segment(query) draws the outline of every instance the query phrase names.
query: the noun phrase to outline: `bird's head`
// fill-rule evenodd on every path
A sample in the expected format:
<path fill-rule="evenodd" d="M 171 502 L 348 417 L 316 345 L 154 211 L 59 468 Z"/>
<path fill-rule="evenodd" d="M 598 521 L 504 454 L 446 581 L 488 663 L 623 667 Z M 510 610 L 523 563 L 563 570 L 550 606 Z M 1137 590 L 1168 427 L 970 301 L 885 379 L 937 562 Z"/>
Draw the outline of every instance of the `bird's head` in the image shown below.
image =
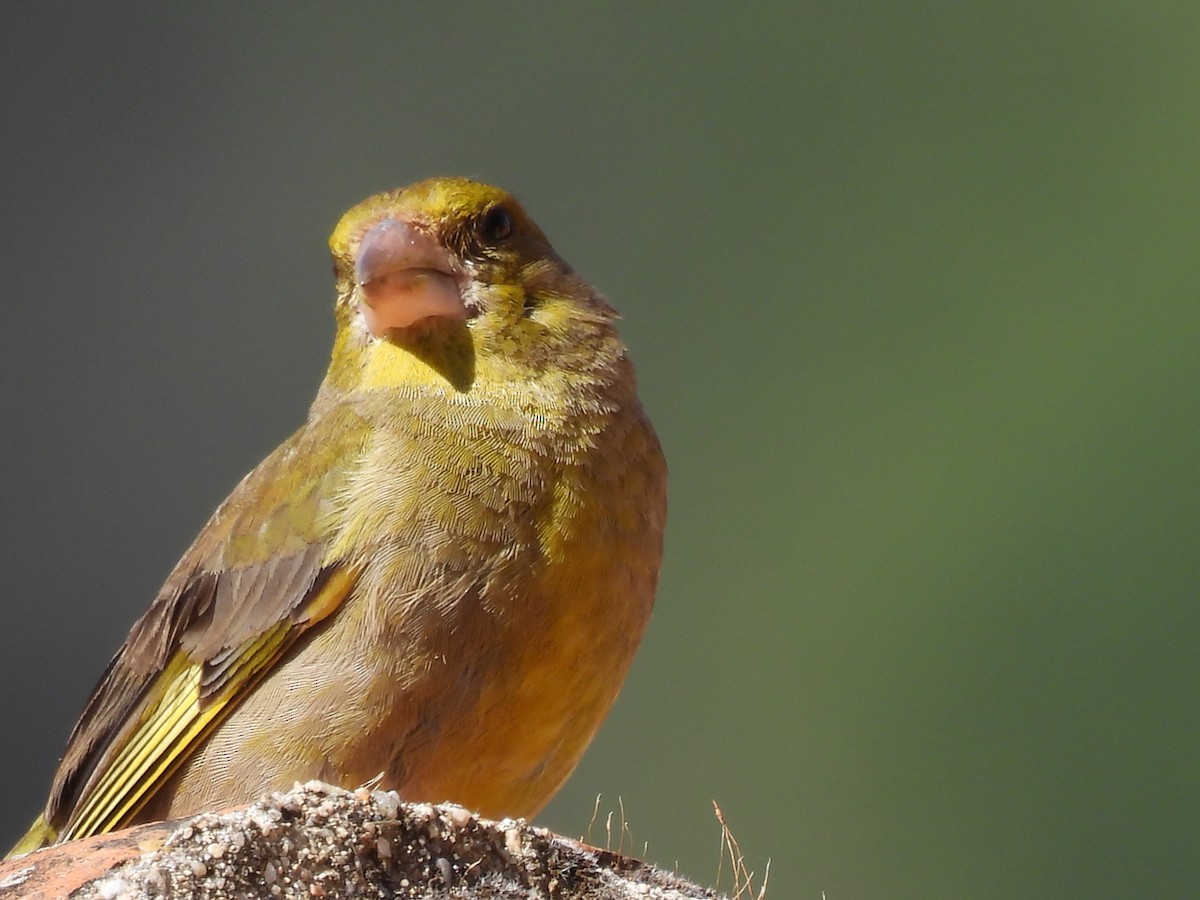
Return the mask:
<path fill-rule="evenodd" d="M 513 197 L 500 189 L 463 178 L 435 178 L 369 198 L 345 213 L 330 237 L 336 279 L 338 336 L 329 378 L 344 382 L 341 386 L 381 387 L 418 382 L 444 383 L 459 391 L 471 390 L 477 383 L 525 379 L 565 366 L 586 368 L 622 350 L 611 324 L 617 313 L 558 256 L 542 232 Z"/>

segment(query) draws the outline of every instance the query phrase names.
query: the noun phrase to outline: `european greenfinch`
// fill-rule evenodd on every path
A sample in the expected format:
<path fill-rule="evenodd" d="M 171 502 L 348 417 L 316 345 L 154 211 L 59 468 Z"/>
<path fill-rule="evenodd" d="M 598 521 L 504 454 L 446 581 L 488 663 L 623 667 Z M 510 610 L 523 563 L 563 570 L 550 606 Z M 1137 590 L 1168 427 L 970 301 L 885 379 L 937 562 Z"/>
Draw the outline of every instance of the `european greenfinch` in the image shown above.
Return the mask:
<path fill-rule="evenodd" d="M 109 665 L 72 731 L 43 812 L 13 853 L 149 821 L 220 809 L 311 778 L 351 787 L 374 781 L 412 801 L 455 801 L 488 816 L 533 816 L 568 777 L 618 693 L 652 610 L 666 513 L 666 468 L 660 445 L 637 397 L 633 367 L 614 325 L 616 311 L 563 261 L 516 200 L 502 190 L 463 178 L 428 180 L 369 198 L 346 213 L 330 236 L 336 282 L 336 332 L 331 362 L 304 425 L 242 480 L 209 520 Z"/>

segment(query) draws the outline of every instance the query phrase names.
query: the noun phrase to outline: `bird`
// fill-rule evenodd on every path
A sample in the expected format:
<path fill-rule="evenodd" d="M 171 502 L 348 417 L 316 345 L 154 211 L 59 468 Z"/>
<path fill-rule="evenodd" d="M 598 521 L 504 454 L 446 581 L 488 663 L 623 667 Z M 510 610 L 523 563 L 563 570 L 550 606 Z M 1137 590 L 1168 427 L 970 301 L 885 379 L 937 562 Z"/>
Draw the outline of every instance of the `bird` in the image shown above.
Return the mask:
<path fill-rule="evenodd" d="M 375 783 L 413 802 L 456 802 L 488 817 L 533 817 L 569 776 L 618 694 L 653 610 L 666 517 L 667 468 L 660 442 L 638 397 L 635 373 L 612 305 L 560 257 L 519 201 L 502 189 L 467 178 L 439 176 L 369 197 L 344 214 L 329 237 L 335 284 L 335 335 L 328 369 L 302 426 L 238 483 L 191 544 L 105 670 L 72 730 L 41 814 L 9 855 L 138 824 L 226 808 L 313 778 L 348 788 Z"/>

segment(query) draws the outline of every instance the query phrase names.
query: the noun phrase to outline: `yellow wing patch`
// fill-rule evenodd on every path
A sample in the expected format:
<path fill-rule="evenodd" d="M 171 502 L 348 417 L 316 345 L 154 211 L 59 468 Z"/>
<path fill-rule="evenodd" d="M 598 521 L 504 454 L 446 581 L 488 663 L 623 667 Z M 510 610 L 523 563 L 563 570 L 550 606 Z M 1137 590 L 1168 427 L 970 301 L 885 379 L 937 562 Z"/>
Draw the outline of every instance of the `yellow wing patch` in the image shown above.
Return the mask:
<path fill-rule="evenodd" d="M 184 650 L 177 651 L 155 680 L 142 706 L 144 712 L 93 784 L 85 791 L 58 840 L 73 840 L 118 829 L 144 805 L 186 759 L 192 750 L 256 684 L 302 633 L 338 609 L 357 579 L 357 571 L 341 569 L 334 571 L 300 609 L 295 620 L 281 622 L 256 636 L 236 651 L 236 660 L 228 667 L 217 691 L 206 696 L 203 689 L 204 663 L 193 660 Z"/>

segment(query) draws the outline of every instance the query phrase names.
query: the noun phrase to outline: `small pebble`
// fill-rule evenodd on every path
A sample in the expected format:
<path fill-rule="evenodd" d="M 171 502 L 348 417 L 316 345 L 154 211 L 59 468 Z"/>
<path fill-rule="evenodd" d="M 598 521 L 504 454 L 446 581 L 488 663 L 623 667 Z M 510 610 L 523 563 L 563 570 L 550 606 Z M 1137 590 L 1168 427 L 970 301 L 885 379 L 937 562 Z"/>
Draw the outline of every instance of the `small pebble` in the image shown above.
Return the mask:
<path fill-rule="evenodd" d="M 98 895 L 104 900 L 116 900 L 130 888 L 122 878 L 111 878 L 98 885 L 97 890 Z"/>
<path fill-rule="evenodd" d="M 375 792 L 373 795 L 379 809 L 380 814 L 383 818 L 394 819 L 398 816 L 400 800 L 398 796 L 395 792 Z"/>

